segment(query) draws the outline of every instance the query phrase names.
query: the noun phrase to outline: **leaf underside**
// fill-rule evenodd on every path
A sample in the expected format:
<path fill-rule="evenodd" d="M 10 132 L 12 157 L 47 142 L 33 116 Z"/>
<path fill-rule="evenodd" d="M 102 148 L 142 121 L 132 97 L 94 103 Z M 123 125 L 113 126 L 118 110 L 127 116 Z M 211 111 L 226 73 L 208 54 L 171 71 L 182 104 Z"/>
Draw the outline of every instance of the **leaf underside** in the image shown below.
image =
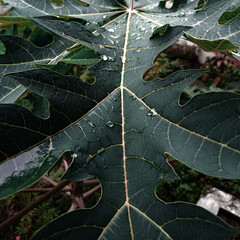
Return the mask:
<path fill-rule="evenodd" d="M 101 57 L 96 64 L 88 68 L 95 76 L 95 83 L 90 85 L 72 76 L 65 76 L 46 69 L 31 70 L 5 75 L 3 82 L 17 84 L 47 98 L 50 104 L 50 118 L 43 120 L 21 106 L 4 103 L 0 105 L 0 129 L 2 137 L 0 141 L 0 156 L 2 163 L 0 169 L 0 197 L 4 197 L 34 183 L 58 161 L 63 153 L 70 150 L 77 157 L 63 178 L 75 181 L 79 181 L 93 177 L 98 178 L 102 186 L 102 197 L 97 206 L 90 210 L 79 210 L 65 215 L 49 224 L 35 235 L 34 239 L 188 239 L 229 239 L 235 233 L 226 224 L 208 212 L 194 205 L 183 203 L 166 204 L 155 197 L 154 191 L 162 178 L 171 179 L 175 178 L 176 174 L 166 161 L 165 156 L 169 154 L 192 168 L 210 175 L 227 178 L 239 178 L 240 142 L 239 114 L 240 96 L 230 93 L 212 93 L 196 96 L 184 106 L 179 105 L 179 98 L 183 90 L 206 71 L 204 70 L 190 70 L 178 71 L 163 79 L 156 79 L 150 82 L 143 81 L 142 76 L 153 64 L 154 57 L 184 34 L 193 31 L 183 22 L 175 24 L 169 19 L 170 26 L 161 34 L 151 35 L 155 29 L 165 24 L 166 17 L 160 7 L 155 6 L 158 1 L 145 1 L 141 0 L 134 2 L 135 9 L 131 9 L 132 1 L 85 1 L 89 4 L 78 4 L 77 8 L 69 6 L 74 2 L 65 0 L 63 8 L 55 9 L 55 14 L 66 15 L 65 9 L 71 15 L 85 19 L 87 24 L 74 21 L 66 21 L 60 18 L 49 16 L 33 17 L 31 21 L 53 34 L 59 35 L 71 44 L 76 42 L 96 51 Z M 30 9 L 38 2 L 27 0 L 16 3 L 7 1 L 16 7 L 15 14 L 26 13 L 23 7 L 27 4 Z M 42 2 L 30 12 L 35 16 L 53 14 L 50 5 L 40 10 Z M 220 0 L 216 4 L 219 16 L 229 7 Z M 213 1 L 209 1 L 198 17 L 214 9 Z M 183 7 L 184 11 L 196 6 L 196 1 Z M 181 9 L 169 10 L 174 14 Z"/>

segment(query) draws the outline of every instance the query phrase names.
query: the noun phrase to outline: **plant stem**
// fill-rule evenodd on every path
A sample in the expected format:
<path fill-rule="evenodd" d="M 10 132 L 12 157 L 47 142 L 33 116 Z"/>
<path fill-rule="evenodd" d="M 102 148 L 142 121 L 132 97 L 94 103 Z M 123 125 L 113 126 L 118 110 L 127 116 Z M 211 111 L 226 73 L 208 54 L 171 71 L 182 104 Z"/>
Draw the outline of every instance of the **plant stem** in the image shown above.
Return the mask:
<path fill-rule="evenodd" d="M 54 188 L 27 188 L 29 189 L 24 189 L 20 191 L 20 193 L 31 192 L 48 192 L 52 190 Z M 60 190 L 64 192 L 71 191 L 73 190 L 69 187 L 65 187 L 67 188 L 62 188 L 64 189 Z"/>
<path fill-rule="evenodd" d="M 132 0 L 132 3 L 131 10 L 135 9 L 134 8 L 134 0 Z"/>
<path fill-rule="evenodd" d="M 86 199 L 90 197 L 95 193 L 101 189 L 101 185 L 99 183 L 99 185 L 84 193 L 83 194 L 83 198 Z"/>
<path fill-rule="evenodd" d="M 92 179 L 88 180 L 85 180 L 80 183 L 81 187 L 85 187 L 99 184 L 99 181 L 96 179 Z"/>
<path fill-rule="evenodd" d="M 59 184 L 53 180 L 45 175 L 41 177 L 43 178 L 43 179 L 49 183 L 54 186 L 57 186 Z"/>
<path fill-rule="evenodd" d="M 69 184 L 69 181 L 63 180 L 65 181 L 62 181 L 54 187 L 48 192 L 43 195 L 35 201 L 30 204 L 26 207 L 22 209 L 22 210 L 15 214 L 11 217 L 2 223 L 0 225 L 0 230 L 2 230 L 9 226 L 9 225 L 13 224 L 20 219 L 26 214 L 33 209 L 39 205 L 44 201 L 45 201 L 54 194 L 59 191 L 67 185 Z"/>

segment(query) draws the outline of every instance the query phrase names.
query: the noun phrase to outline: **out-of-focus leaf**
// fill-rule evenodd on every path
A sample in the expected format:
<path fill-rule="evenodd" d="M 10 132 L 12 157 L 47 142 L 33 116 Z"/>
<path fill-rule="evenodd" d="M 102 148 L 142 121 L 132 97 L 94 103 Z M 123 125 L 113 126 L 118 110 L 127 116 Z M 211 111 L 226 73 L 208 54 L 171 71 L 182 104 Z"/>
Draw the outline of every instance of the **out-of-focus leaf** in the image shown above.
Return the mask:
<path fill-rule="evenodd" d="M 6 49 L 4 44 L 1 40 L 0 43 L 0 55 L 2 55 L 6 53 Z"/>
<path fill-rule="evenodd" d="M 193 38 L 193 37 L 189 35 L 185 35 L 187 39 L 194 43 L 198 45 L 204 50 L 208 52 L 229 52 L 234 50 L 239 49 L 239 47 L 233 44 L 228 40 L 224 39 L 214 40 L 208 40 Z"/>
<path fill-rule="evenodd" d="M 20 17 L 12 17 L 4 16 L 0 16 L 0 25 L 1 27 L 5 27 L 11 25 L 17 24 L 28 23 L 30 22 L 28 18 Z"/>
<path fill-rule="evenodd" d="M 238 16 L 239 16 L 240 12 L 240 6 L 237 7 L 237 8 L 233 10 L 229 10 L 222 14 L 218 21 L 219 24 L 225 24 L 230 21 L 234 19 Z"/>
<path fill-rule="evenodd" d="M 71 50 L 69 54 L 60 61 L 62 62 L 72 64 L 86 65 L 90 65 L 95 63 L 99 61 L 100 59 L 99 55 L 97 53 L 90 49 L 86 47 L 82 46 L 79 46 Z"/>
<path fill-rule="evenodd" d="M 48 100 L 44 97 L 38 95 L 29 91 L 26 91 L 25 94 L 21 95 L 21 96 L 15 103 L 22 106 L 26 108 L 32 112 L 37 116 L 43 119 L 45 119 L 49 118 L 50 114 L 49 109 L 49 104 Z"/>

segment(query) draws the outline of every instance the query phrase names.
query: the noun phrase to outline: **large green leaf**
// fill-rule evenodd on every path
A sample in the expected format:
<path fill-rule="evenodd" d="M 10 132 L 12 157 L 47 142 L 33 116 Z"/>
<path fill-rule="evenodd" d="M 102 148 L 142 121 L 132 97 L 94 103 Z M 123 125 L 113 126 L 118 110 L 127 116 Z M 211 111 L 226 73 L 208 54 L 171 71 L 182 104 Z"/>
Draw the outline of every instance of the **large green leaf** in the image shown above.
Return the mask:
<path fill-rule="evenodd" d="M 154 195 L 155 188 L 162 178 L 175 178 L 175 173 L 166 161 L 165 155 L 169 154 L 193 168 L 210 175 L 228 178 L 239 178 L 240 144 L 240 120 L 239 116 L 240 96 L 230 93 L 211 93 L 196 96 L 184 106 L 179 106 L 179 98 L 183 90 L 205 71 L 203 70 L 192 70 L 178 71 L 167 77 L 149 82 L 143 81 L 142 77 L 153 63 L 154 56 L 177 40 L 189 28 L 185 26 L 167 27 L 156 32 L 161 34 L 151 34 L 160 25 L 145 18 L 146 13 L 138 9 L 153 1 L 107 1 L 101 0 L 101 9 L 98 5 L 81 6 L 86 13 L 80 16 L 88 21 L 90 17 L 107 19 L 102 29 L 95 24 L 83 24 L 73 21 L 65 21 L 55 17 L 42 17 L 31 19 L 37 24 L 50 31 L 90 48 L 99 53 L 101 60 L 88 69 L 95 75 L 96 81 L 92 86 L 74 77 L 67 77 L 48 70 L 30 70 L 5 76 L 4 81 L 14 81 L 47 98 L 50 103 L 50 117 L 45 120 L 39 118 L 21 106 L 6 104 L 0 105 L 0 129 L 2 137 L 0 141 L 0 155 L 2 162 L 0 166 L 0 197 L 7 196 L 35 182 L 56 163 L 63 153 L 70 150 L 75 156 L 75 160 L 66 174 L 65 179 L 77 181 L 94 177 L 98 178 L 102 186 L 102 197 L 95 209 L 76 211 L 65 215 L 50 224 L 36 235 L 34 239 L 154 239 L 229 239 L 235 233 L 226 224 L 208 212 L 193 205 L 183 203 L 165 204 Z M 108 18 L 96 13 L 103 9 L 117 10 Z M 90 32 L 94 25 L 96 31 Z M 133 3 L 137 9 L 131 8 Z"/>
<path fill-rule="evenodd" d="M 195 0 L 173 1 L 173 6 L 169 9 L 165 8 L 165 1 L 153 0 L 146 1 L 135 1 L 135 8 L 139 9 L 139 14 L 147 20 L 159 26 L 170 24 L 173 26 L 180 25 L 194 27 L 186 32 L 196 39 L 211 40 L 227 39 L 238 48 L 240 45 L 240 18 L 238 9 L 232 10 L 232 8 L 239 6 L 239 0 L 209 0 L 204 4 L 202 8 L 197 8 L 199 0 Z M 5 0 L 10 4 L 15 7 L 12 13 L 13 16 L 35 17 L 56 14 L 82 18 L 103 24 L 104 21 L 112 19 L 114 14 L 120 14 L 124 13 L 122 6 L 124 6 L 124 1 L 98 1 L 88 0 L 84 1 L 68 0 L 64 1 L 64 4 L 57 8 L 52 4 L 50 0 L 35 1 L 33 0 L 23 0 L 19 1 L 9 0 Z M 221 23 L 222 19 L 229 19 L 219 26 L 218 19 Z M 224 51 L 230 51 L 233 49 L 231 48 Z"/>

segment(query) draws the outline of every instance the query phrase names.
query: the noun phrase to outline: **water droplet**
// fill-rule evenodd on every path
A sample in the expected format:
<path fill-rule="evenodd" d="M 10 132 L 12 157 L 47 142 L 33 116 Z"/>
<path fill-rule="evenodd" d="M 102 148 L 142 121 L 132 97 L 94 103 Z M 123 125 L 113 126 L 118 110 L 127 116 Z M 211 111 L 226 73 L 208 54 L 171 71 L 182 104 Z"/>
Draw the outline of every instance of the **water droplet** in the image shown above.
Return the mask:
<path fill-rule="evenodd" d="M 151 110 L 149 110 L 147 114 L 149 116 L 153 116 L 153 114 Z"/>
<path fill-rule="evenodd" d="M 158 115 L 158 114 L 154 108 L 150 110 L 149 110 L 147 114 L 147 115 L 152 117 Z"/>
<path fill-rule="evenodd" d="M 135 96 L 131 96 L 129 97 L 130 101 L 132 101 L 136 100 L 136 97 Z"/>
<path fill-rule="evenodd" d="M 103 61 L 107 61 L 108 59 L 109 58 L 105 55 L 102 56 Z"/>
<path fill-rule="evenodd" d="M 185 16 L 185 12 L 181 11 L 179 15 L 179 17 L 181 17 Z"/>
<path fill-rule="evenodd" d="M 109 32 L 112 33 L 114 32 L 114 29 L 108 29 Z"/>
<path fill-rule="evenodd" d="M 115 60 L 115 59 L 109 56 L 108 55 L 108 60 L 114 62 Z"/>
<path fill-rule="evenodd" d="M 109 121 L 105 124 L 109 127 L 112 128 L 113 128 L 115 124 L 113 123 L 115 122 Z"/>
<path fill-rule="evenodd" d="M 105 15 L 104 14 L 103 19 L 106 19 L 107 15 Z"/>
<path fill-rule="evenodd" d="M 152 109 L 153 115 L 153 116 L 158 115 L 158 114 L 154 108 Z"/>
<path fill-rule="evenodd" d="M 185 18 L 185 21 L 188 21 L 188 18 Z"/>
<path fill-rule="evenodd" d="M 91 121 L 87 120 L 86 121 L 91 127 L 95 127 L 95 126 Z"/>
<path fill-rule="evenodd" d="M 147 29 L 143 27 L 139 27 L 140 32 L 142 32 L 146 30 Z"/>
<path fill-rule="evenodd" d="M 72 156 L 73 156 L 74 159 L 75 157 L 76 159 L 77 155 L 75 152 Z"/>
<path fill-rule="evenodd" d="M 93 130 L 93 134 L 94 133 L 97 131 Z"/>
<path fill-rule="evenodd" d="M 114 41 L 110 39 L 109 40 L 111 43 L 112 44 L 114 45 Z"/>

